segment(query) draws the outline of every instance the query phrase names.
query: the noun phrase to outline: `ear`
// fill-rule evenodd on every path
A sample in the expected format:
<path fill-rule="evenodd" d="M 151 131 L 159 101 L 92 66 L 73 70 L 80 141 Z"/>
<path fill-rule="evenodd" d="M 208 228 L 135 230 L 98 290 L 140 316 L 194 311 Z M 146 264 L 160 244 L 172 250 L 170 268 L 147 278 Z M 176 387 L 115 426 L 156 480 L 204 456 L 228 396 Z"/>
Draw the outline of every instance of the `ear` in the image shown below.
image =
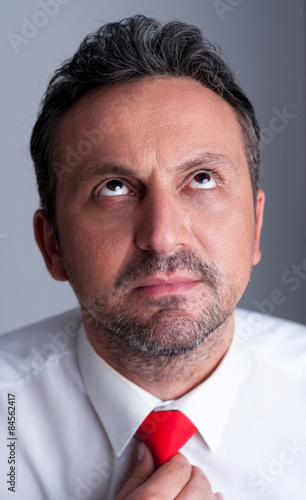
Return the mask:
<path fill-rule="evenodd" d="M 260 242 L 260 238 L 263 220 L 265 197 L 265 196 L 264 192 L 260 189 L 258 189 L 256 205 L 256 220 L 257 218 L 256 226 L 254 242 L 253 259 L 253 265 L 255 265 L 259 263 L 261 259 Z"/>
<path fill-rule="evenodd" d="M 43 256 L 47 268 L 52 277 L 56 280 L 61 281 L 67 281 L 68 278 L 63 266 L 61 253 L 60 254 L 56 243 L 54 239 L 54 232 L 52 227 L 46 219 L 43 210 L 37 210 L 34 215 L 34 231 L 36 242 Z"/>

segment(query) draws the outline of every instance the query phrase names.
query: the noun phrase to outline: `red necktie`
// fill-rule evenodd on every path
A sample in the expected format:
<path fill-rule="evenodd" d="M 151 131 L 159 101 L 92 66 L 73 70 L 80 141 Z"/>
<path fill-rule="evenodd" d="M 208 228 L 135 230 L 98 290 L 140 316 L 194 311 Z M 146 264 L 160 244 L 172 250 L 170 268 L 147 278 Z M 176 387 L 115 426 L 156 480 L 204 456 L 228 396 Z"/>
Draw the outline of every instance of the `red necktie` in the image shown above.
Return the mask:
<path fill-rule="evenodd" d="M 140 426 L 138 430 L 138 434 L 143 441 L 147 444 L 153 455 L 156 463 L 158 466 L 164 463 L 177 453 L 182 446 L 194 435 L 197 430 L 190 420 L 185 415 L 179 411 L 152 411 Z"/>

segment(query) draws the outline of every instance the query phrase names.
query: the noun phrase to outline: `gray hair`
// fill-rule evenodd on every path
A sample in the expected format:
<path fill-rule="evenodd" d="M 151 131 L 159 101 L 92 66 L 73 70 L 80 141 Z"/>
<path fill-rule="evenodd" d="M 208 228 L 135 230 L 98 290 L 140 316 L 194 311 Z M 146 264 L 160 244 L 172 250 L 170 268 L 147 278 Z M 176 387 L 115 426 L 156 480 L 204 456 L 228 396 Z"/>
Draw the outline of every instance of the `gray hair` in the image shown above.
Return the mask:
<path fill-rule="evenodd" d="M 57 144 L 57 131 L 62 118 L 69 108 L 85 94 L 93 89 L 137 80 L 150 76 L 161 76 L 188 77 L 194 79 L 220 96 L 230 104 L 235 111 L 242 130 L 255 203 L 259 176 L 260 153 L 259 142 L 260 138 L 259 129 L 252 104 L 235 81 L 233 73 L 217 48 L 203 36 L 199 28 L 177 21 L 169 22 L 164 24 L 142 15 L 137 15 L 118 22 L 107 24 L 86 37 L 73 57 L 62 65 L 52 77 L 42 102 L 38 118 L 33 129 L 30 146 L 35 169 L 41 205 L 47 219 L 53 226 L 57 236 L 55 213 L 55 194 L 58 172 L 54 165 L 54 156 Z"/>

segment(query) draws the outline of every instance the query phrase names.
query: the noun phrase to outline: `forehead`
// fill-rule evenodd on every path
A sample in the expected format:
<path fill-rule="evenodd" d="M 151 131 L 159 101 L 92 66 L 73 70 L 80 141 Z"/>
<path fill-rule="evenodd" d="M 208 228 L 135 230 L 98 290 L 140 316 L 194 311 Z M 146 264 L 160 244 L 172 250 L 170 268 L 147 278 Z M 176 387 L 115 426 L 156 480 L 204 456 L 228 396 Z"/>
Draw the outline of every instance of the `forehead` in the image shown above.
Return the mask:
<path fill-rule="evenodd" d="M 235 162 L 246 162 L 242 132 L 235 112 L 225 100 L 193 79 L 168 77 L 145 78 L 138 81 L 93 91 L 82 98 L 68 111 L 62 120 L 59 130 L 59 152 L 61 162 L 65 164 L 73 159 L 79 168 L 95 160 L 95 156 L 118 163 L 122 161 L 137 165 L 145 159 L 155 165 L 169 165 L 188 160 L 190 155 L 205 151 L 228 156 Z"/>

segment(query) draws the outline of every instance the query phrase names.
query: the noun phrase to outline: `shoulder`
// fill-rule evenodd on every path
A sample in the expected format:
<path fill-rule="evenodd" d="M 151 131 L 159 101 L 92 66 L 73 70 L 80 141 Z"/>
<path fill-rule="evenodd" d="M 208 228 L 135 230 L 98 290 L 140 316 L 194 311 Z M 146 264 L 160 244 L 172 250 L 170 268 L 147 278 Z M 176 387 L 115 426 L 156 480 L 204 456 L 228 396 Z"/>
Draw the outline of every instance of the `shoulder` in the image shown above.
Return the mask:
<path fill-rule="evenodd" d="M 235 342 L 243 344 L 263 359 L 284 369 L 296 375 L 306 378 L 306 326 L 290 321 L 247 310 L 237 309 L 235 315 L 236 322 L 235 335 Z"/>
<path fill-rule="evenodd" d="M 0 386 L 2 385 L 20 382 L 25 379 L 29 379 L 32 374 L 36 375 L 38 370 L 42 370 L 51 361 L 57 358 L 62 358 L 75 353 L 76 339 L 81 322 L 81 318 L 79 310 L 75 309 L 44 320 L 0 336 Z"/>

